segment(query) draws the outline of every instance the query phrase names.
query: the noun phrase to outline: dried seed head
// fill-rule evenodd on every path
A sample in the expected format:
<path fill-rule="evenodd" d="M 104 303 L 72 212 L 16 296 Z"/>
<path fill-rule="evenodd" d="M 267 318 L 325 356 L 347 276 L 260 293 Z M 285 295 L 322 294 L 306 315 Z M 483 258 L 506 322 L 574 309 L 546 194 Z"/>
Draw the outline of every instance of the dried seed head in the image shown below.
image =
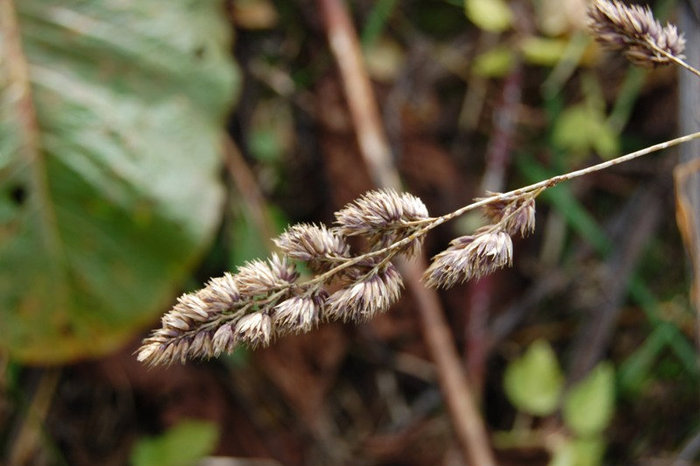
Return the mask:
<path fill-rule="evenodd" d="M 339 233 L 345 236 L 364 235 L 368 237 L 373 247 L 383 247 L 409 236 L 420 227 L 414 223 L 429 218 L 427 209 L 420 199 L 408 193 L 398 193 L 391 189 L 368 192 L 364 195 L 335 214 Z M 419 249 L 422 238 L 418 238 L 405 247 L 403 252 L 409 255 L 413 254 Z"/>
<path fill-rule="evenodd" d="M 668 24 L 664 27 L 655 19 L 649 7 L 644 7 L 637 5 L 628 6 L 616 0 L 594 0 L 588 10 L 589 26 L 598 41 L 613 49 L 621 49 L 625 55 L 632 63 L 647 67 L 670 64 L 672 60 L 653 48 L 658 48 L 675 57 L 682 59 L 685 46 L 685 40 L 674 25 Z"/>
<path fill-rule="evenodd" d="M 372 273 L 355 283 L 332 294 L 328 300 L 327 310 L 325 317 L 329 320 L 335 320 L 363 322 L 372 318 L 376 313 L 385 311 L 400 297 L 403 284 L 401 276 L 392 264 L 388 264 L 383 270 Z"/>
<path fill-rule="evenodd" d="M 241 292 L 250 295 L 258 295 L 267 293 L 277 288 L 282 287 L 294 282 L 298 277 L 294 265 L 288 262 L 285 256 L 280 256 L 274 253 L 271 258 L 266 262 L 259 260 L 254 260 L 247 263 L 238 269 L 235 279 L 237 285 Z"/>
<path fill-rule="evenodd" d="M 449 288 L 457 284 L 473 278 L 477 278 L 491 273 L 497 269 L 512 264 L 512 239 L 504 230 L 488 231 L 488 230 L 473 236 L 463 236 L 452 241 L 449 248 L 434 257 L 433 261 L 424 274 L 423 278 L 428 286 Z"/>
<path fill-rule="evenodd" d="M 278 247 L 292 258 L 307 262 L 313 271 L 320 272 L 329 270 L 334 265 L 338 265 L 333 259 L 349 257 L 350 249 L 342 236 L 328 229 L 325 225 L 299 224 L 290 227 L 274 241 Z"/>
<path fill-rule="evenodd" d="M 260 346 L 268 346 L 271 340 L 272 332 L 272 321 L 268 314 L 260 312 L 254 312 L 244 316 L 236 322 L 234 331 L 236 341 L 247 344 L 253 348 Z"/>
<path fill-rule="evenodd" d="M 502 228 L 511 235 L 518 233 L 523 237 L 535 230 L 535 200 L 531 197 L 526 197 L 508 201 L 497 201 L 484 205 L 484 213 L 495 223 L 500 223 Z"/>
<path fill-rule="evenodd" d="M 271 317 L 274 330 L 277 334 L 298 333 L 310 331 L 318 325 L 324 300 L 317 296 L 297 296 L 286 300 L 276 306 Z"/>

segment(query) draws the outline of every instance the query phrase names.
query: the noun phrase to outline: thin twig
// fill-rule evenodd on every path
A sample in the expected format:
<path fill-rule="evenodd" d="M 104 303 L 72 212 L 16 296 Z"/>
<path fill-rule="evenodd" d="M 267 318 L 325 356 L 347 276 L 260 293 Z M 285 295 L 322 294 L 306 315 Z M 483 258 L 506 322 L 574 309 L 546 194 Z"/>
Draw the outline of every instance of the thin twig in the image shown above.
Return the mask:
<path fill-rule="evenodd" d="M 345 9 L 339 0 L 319 0 L 319 4 L 326 26 L 328 42 L 341 74 L 347 103 L 352 118 L 361 152 L 376 185 L 398 189 L 400 185 L 400 180 L 391 160 L 391 152 L 381 122 L 377 105 L 372 92 L 370 81 L 365 68 L 357 34 Z"/>
<path fill-rule="evenodd" d="M 19 422 L 18 430 L 14 438 L 10 443 L 12 447 L 7 456 L 8 464 L 17 465 L 30 464 L 32 455 L 35 454 L 42 437 L 42 430 L 56 390 L 61 373 L 60 369 L 52 368 L 50 369 L 42 369 L 38 375 L 38 382 L 25 415 Z"/>
<path fill-rule="evenodd" d="M 659 53 L 675 63 L 696 75 L 700 77 L 700 71 L 695 68 L 683 60 L 674 55 L 659 47 L 651 40 L 647 39 L 644 44 L 647 45 L 651 48 L 656 52 Z"/>
<path fill-rule="evenodd" d="M 474 401 L 473 393 L 461 363 L 436 293 L 423 286 L 421 278 L 425 265 L 422 261 L 401 261 L 400 266 L 417 301 L 425 340 L 438 369 L 439 377 L 454 428 L 465 459 L 468 463 L 481 466 L 490 466 L 496 464 L 483 420 Z M 345 9 L 340 0 L 319 0 L 327 29 L 329 42 L 342 76 L 346 97 L 363 157 L 374 179 L 380 186 L 398 188 L 400 184 L 398 174 L 391 160 L 388 142 L 381 124 L 378 109 L 363 62 L 356 32 Z"/>

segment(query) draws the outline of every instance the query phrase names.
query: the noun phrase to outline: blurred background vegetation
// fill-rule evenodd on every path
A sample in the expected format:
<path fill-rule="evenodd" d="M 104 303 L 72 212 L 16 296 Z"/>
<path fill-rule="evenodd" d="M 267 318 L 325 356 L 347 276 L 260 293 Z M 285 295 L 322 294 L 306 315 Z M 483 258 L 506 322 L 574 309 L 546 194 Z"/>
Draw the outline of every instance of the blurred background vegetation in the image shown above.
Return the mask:
<path fill-rule="evenodd" d="M 373 186 L 360 155 L 336 65 L 328 48 L 320 0 L 3 0 L 0 7 L 0 458 L 7 465 L 189 465 L 208 457 L 203 464 L 240 465 L 464 465 L 451 431 L 435 368 L 427 354 L 413 300 L 406 295 L 390 312 L 362 326 L 326 325 L 311 334 L 282 339 L 269 349 L 253 352 L 242 349 L 218 360 L 149 371 L 134 361 L 133 351 L 179 294 L 199 287 L 209 278 L 270 252 L 269 238 L 294 221 L 332 221 L 332 213 Z M 697 464 L 700 445 L 700 370 L 698 366 L 697 321 L 689 296 L 692 275 L 674 217 L 673 150 L 553 189 L 539 197 L 536 234 L 515 244 L 515 267 L 441 294 L 442 304 L 480 404 L 499 464 L 574 466 L 608 464 L 665 465 Z M 640 70 L 599 49 L 585 29 L 586 0 L 355 0 L 345 3 L 358 34 L 396 166 L 406 190 L 421 197 L 434 215 L 445 213 L 488 191 L 514 188 L 674 137 L 678 124 L 678 72 L 671 68 Z M 424 245 L 428 257 L 482 222 L 477 214 L 439 228 Z M 659 0 L 652 5 L 658 17 L 673 20 L 691 13 L 673 0 Z"/>

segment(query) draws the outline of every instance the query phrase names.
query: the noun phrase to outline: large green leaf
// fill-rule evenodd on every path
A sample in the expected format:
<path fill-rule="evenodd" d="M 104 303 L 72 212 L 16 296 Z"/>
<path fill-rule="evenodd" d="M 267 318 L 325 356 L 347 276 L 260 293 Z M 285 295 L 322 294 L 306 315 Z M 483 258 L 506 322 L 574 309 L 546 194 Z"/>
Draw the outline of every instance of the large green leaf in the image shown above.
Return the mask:
<path fill-rule="evenodd" d="M 208 242 L 219 220 L 223 189 L 218 179 L 223 119 L 233 100 L 239 77 L 229 57 L 230 38 L 219 0 L 4 0 L 0 8 L 0 271 L 0 346 L 8 348 L 13 357 L 29 362 L 57 362 L 103 353 L 120 345 L 167 307 L 178 283 Z"/>

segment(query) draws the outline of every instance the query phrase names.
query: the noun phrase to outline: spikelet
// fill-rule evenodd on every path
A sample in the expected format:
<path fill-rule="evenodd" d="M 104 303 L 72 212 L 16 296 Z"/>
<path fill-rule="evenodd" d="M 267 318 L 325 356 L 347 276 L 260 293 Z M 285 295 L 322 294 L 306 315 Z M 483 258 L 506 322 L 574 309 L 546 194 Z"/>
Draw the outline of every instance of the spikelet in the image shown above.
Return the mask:
<path fill-rule="evenodd" d="M 498 269 L 512 264 L 512 239 L 504 230 L 487 230 L 474 235 L 459 237 L 451 242 L 449 248 L 435 256 L 431 264 L 425 272 L 423 278 L 427 286 L 438 288 L 449 288 L 459 283 L 489 274 Z"/>
<path fill-rule="evenodd" d="M 390 189 L 370 191 L 335 214 L 339 234 L 346 236 L 362 235 L 368 238 L 373 248 L 381 248 L 408 237 L 418 229 L 418 222 L 423 221 L 429 218 L 427 208 L 419 198 L 407 193 L 399 193 Z M 408 244 L 402 252 L 410 257 L 416 253 L 420 248 L 422 237 Z"/>
<path fill-rule="evenodd" d="M 378 313 L 386 311 L 400 297 L 403 284 L 401 276 L 392 264 L 388 264 L 382 270 L 374 271 L 347 287 L 337 291 L 330 296 L 328 300 L 327 310 L 324 316 L 327 320 L 340 320 L 346 322 L 363 322 L 368 320 Z"/>
<path fill-rule="evenodd" d="M 264 347 L 269 345 L 273 334 L 272 329 L 272 320 L 268 314 L 261 312 L 255 312 L 246 315 L 236 322 L 233 332 L 236 342 L 244 343 L 253 348 L 261 346 Z"/>
<path fill-rule="evenodd" d="M 305 224 L 301 223 L 288 228 L 284 233 L 274 240 L 276 245 L 291 258 L 300 260 L 308 263 L 311 270 L 317 273 L 327 271 L 338 263 L 338 259 L 348 258 L 350 254 L 350 249 L 343 236 L 330 230 L 324 225 Z"/>
<path fill-rule="evenodd" d="M 483 208 L 485 215 L 495 224 L 499 224 L 509 235 L 519 234 L 524 237 L 533 232 L 535 228 L 535 200 L 530 197 L 525 197 L 521 198 L 517 198 L 511 201 L 497 201 L 486 204 Z M 497 193 L 488 193 L 492 195 Z"/>
<path fill-rule="evenodd" d="M 274 253 L 268 261 L 254 260 L 249 262 L 239 268 L 235 277 L 236 283 L 241 292 L 248 295 L 255 295 L 267 293 L 273 290 L 287 285 L 294 282 L 298 277 L 293 264 L 289 263 L 285 256 L 280 256 Z"/>
<path fill-rule="evenodd" d="M 622 50 L 625 56 L 634 64 L 646 67 L 671 64 L 671 60 L 656 49 L 661 50 L 682 60 L 685 46 L 685 40 L 674 25 L 668 24 L 664 27 L 655 19 L 649 7 L 644 7 L 637 5 L 628 6 L 616 0 L 594 0 L 588 10 L 588 25 L 598 41 L 612 49 Z"/>
<path fill-rule="evenodd" d="M 275 333 L 281 335 L 290 333 L 294 334 L 311 331 L 318 325 L 324 306 L 327 295 L 324 290 L 310 296 L 296 296 L 282 302 L 275 307 L 271 317 Z"/>

